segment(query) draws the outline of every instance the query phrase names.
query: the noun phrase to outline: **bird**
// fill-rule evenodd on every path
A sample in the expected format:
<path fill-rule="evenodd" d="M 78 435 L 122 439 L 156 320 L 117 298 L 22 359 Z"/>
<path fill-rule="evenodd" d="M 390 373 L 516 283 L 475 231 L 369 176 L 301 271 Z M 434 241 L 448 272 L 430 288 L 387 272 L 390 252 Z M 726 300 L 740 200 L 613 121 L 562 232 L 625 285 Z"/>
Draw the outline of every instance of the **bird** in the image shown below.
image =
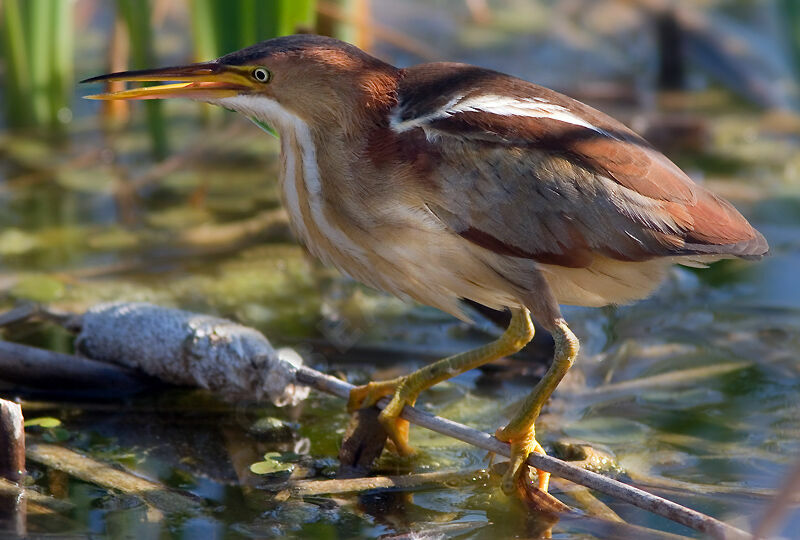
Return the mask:
<path fill-rule="evenodd" d="M 432 306 L 468 322 L 462 299 L 511 313 L 510 324 L 498 338 L 481 347 L 447 357 L 401 377 L 359 385 L 351 393 L 347 408 L 353 411 L 392 396 L 378 418 L 400 455 L 414 454 L 408 442 L 409 423 L 399 417 L 404 407 L 415 403 L 420 393 L 437 383 L 523 349 L 534 336 L 534 322 L 552 334 L 555 346 L 552 364 L 496 438 L 510 445 L 511 459 L 500 486 L 509 494 L 532 479 L 526 461 L 531 452 L 546 452 L 536 438 L 535 424 L 543 407 L 578 356 L 579 342 L 561 313 L 560 305 L 599 306 L 627 304 L 650 296 L 674 264 L 703 267 L 722 258 L 759 259 L 769 251 L 767 240 L 727 201 L 691 180 L 679 167 L 621 122 L 566 95 L 500 72 L 461 63 L 438 62 L 398 68 L 344 42 L 329 37 L 305 34 L 273 38 L 204 63 L 106 74 L 83 81 L 171 82 L 86 97 L 105 100 L 187 98 L 231 109 L 278 133 L 281 151 L 279 185 L 293 233 L 316 257 L 362 283 L 404 299 Z M 549 474 L 539 470 L 535 489 L 548 490 Z"/>

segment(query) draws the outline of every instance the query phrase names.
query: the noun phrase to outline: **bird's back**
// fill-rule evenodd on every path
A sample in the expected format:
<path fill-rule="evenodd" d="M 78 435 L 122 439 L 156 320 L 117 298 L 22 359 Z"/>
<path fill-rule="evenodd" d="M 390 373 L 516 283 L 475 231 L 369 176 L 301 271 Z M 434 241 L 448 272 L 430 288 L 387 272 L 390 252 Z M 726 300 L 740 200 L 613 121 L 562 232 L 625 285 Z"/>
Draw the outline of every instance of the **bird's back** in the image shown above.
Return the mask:
<path fill-rule="evenodd" d="M 423 129 L 432 151 L 442 157 L 439 170 L 441 199 L 430 202 L 433 212 L 464 237 L 494 251 L 572 267 L 589 266 L 596 255 L 623 261 L 643 261 L 659 257 L 729 257 L 758 258 L 769 250 L 765 240 L 732 205 L 691 180 L 679 168 L 626 126 L 601 112 L 552 90 L 500 73 L 468 65 L 436 63 L 404 69 L 390 127 L 401 134 Z"/>

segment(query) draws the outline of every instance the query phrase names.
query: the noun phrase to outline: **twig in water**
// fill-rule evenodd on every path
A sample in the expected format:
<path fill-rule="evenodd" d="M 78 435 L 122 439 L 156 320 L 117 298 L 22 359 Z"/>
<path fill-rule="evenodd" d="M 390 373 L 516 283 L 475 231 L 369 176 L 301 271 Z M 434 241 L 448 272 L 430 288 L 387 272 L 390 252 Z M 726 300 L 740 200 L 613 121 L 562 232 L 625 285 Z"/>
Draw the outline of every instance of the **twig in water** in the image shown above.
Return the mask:
<path fill-rule="evenodd" d="M 174 513 L 195 514 L 204 507 L 201 500 L 187 494 L 182 494 L 156 482 L 142 478 L 68 449 L 55 445 L 43 443 L 30 444 L 27 451 L 28 459 L 46 466 L 63 471 L 74 477 L 99 486 L 139 497 L 153 507 L 165 513 Z"/>
<path fill-rule="evenodd" d="M 9 496 L 23 495 L 29 504 L 33 503 L 42 508 L 46 508 L 53 512 L 62 513 L 68 513 L 75 510 L 75 505 L 68 501 L 43 494 L 33 489 L 23 487 L 4 479 L 0 478 L 0 495 Z"/>
<path fill-rule="evenodd" d="M 0 498 L 5 499 L 15 498 L 21 502 L 20 512 L 24 511 L 25 521 L 33 523 L 46 530 L 59 531 L 72 531 L 77 530 L 81 527 L 73 520 L 65 515 L 75 510 L 75 506 L 66 500 L 58 499 L 41 493 L 32 489 L 23 487 L 4 479 L 0 478 Z M 22 517 L 20 514 L 20 523 Z"/>
<path fill-rule="evenodd" d="M 293 483 L 288 490 L 288 495 L 302 497 L 364 491 L 374 489 L 406 489 L 439 485 L 443 483 L 455 482 L 460 484 L 470 481 L 488 480 L 488 472 L 484 470 L 474 471 L 442 471 L 409 475 L 365 477 L 327 480 L 303 480 Z"/>
<path fill-rule="evenodd" d="M 623 519 L 604 503 L 595 497 L 587 487 L 562 479 L 558 478 L 551 480 L 551 484 L 575 501 L 590 514 L 606 521 L 621 523 L 626 523 Z"/>
<path fill-rule="evenodd" d="M 706 515 L 644 491 L 592 472 L 574 466 L 553 457 L 535 453 L 529 456 L 528 465 L 590 488 L 654 513 L 713 537 L 726 539 L 751 538 L 751 534 Z M 492 436 L 452 421 L 429 414 L 407 405 L 400 416 L 411 423 L 454 438 L 502 456 L 510 457 L 509 445 L 501 442 Z M 297 368 L 297 380 L 318 390 L 347 399 L 353 386 L 346 382 L 304 366 Z M 389 402 L 388 398 L 382 400 L 376 405 L 380 408 L 385 407 Z"/>

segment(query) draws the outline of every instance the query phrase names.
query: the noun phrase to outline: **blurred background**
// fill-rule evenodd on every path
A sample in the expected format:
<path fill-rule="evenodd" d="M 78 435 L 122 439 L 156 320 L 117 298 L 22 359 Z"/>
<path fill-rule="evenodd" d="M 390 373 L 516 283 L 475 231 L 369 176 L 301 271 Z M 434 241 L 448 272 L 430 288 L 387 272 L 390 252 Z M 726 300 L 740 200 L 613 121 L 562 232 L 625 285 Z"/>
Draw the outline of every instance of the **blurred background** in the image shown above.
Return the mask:
<path fill-rule="evenodd" d="M 488 316 L 468 326 L 429 308 L 404 304 L 358 285 L 311 259 L 292 239 L 276 186 L 279 143 L 249 122 L 226 111 L 188 102 L 91 102 L 80 97 L 102 91 L 101 85 L 78 86 L 75 81 L 107 72 L 204 61 L 277 35 L 313 31 L 344 39 L 397 66 L 443 60 L 467 62 L 505 72 L 556 89 L 613 115 L 646 137 L 695 179 L 732 201 L 770 241 L 772 256 L 759 263 L 725 261 L 705 270 L 677 268 L 655 297 L 635 305 L 594 310 L 567 308 L 566 315 L 583 343 L 582 358 L 552 400 L 539 428 L 546 448 L 587 443 L 612 457 L 616 475 L 748 529 L 760 521 L 800 451 L 800 281 L 800 117 L 797 113 L 800 58 L 800 3 L 795 0 L 0 0 L 0 308 L 36 301 L 78 314 L 99 301 L 140 300 L 228 317 L 261 330 L 275 344 L 295 347 L 311 364 L 357 383 L 402 373 L 425 362 L 481 344 L 500 332 Z M 414 461 L 383 455 L 376 470 L 388 474 L 442 470 L 468 471 L 462 480 L 435 487 L 277 501 L 273 489 L 287 469 L 249 469 L 267 453 L 312 479 L 330 476 L 347 421 L 342 402 L 318 395 L 290 410 L 254 403 L 230 402 L 206 392 L 170 389 L 124 396 L 111 387 L 91 394 L 0 382 L 4 397 L 21 396 L 26 417 L 54 418 L 58 423 L 31 427 L 30 437 L 53 440 L 206 498 L 214 507 L 200 516 L 155 515 L 140 501 L 31 462 L 29 483 L 71 503 L 64 522 L 29 517 L 29 531 L 144 537 L 406 537 L 413 532 L 438 537 L 488 538 L 534 535 L 541 523 L 498 492 L 494 477 L 470 474 L 486 466 L 482 452 L 413 427 L 412 442 L 423 451 Z M 420 397 L 422 408 L 491 432 L 500 425 L 544 370 L 551 343 L 540 332 L 534 345 L 516 358 L 440 385 Z M 39 321 L 0 328 L 3 339 L 63 352 L 73 351 L 73 336 L 58 325 Z M 629 522 L 682 535 L 688 530 L 628 506 L 603 499 Z M 552 530 L 561 538 L 605 536 L 589 521 L 563 519 Z M 795 499 L 793 515 L 776 531 L 789 537 L 800 528 Z M 286 428 L 280 437 L 262 435 L 266 418 Z"/>

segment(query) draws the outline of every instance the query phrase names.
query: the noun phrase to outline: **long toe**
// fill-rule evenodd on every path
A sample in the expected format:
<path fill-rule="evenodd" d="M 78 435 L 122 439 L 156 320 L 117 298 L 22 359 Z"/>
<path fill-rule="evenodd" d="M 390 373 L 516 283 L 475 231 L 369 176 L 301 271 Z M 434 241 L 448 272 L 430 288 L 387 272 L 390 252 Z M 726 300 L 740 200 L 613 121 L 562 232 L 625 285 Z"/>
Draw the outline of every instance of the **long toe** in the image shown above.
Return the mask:
<path fill-rule="evenodd" d="M 535 439 L 535 433 L 533 429 L 528 432 L 516 435 L 510 435 L 503 429 L 499 429 L 495 436 L 500 440 L 509 443 L 511 452 L 509 465 L 503 477 L 501 486 L 504 492 L 509 495 L 516 493 L 523 475 L 528 476 L 531 468 L 527 465 L 528 456 L 534 452 L 546 454 L 543 448 Z M 541 491 L 548 492 L 550 473 L 537 469 L 538 487 Z"/>
<path fill-rule="evenodd" d="M 410 422 L 398 417 L 384 416 L 383 411 L 379 417 L 380 421 L 386 431 L 388 436 L 394 445 L 397 454 L 404 456 L 411 456 L 415 454 L 415 449 L 408 444 Z"/>
<path fill-rule="evenodd" d="M 416 396 L 410 396 L 405 393 L 402 384 L 390 402 L 381 412 L 378 418 L 386 431 L 389 437 L 393 442 L 398 454 L 405 456 L 412 455 L 415 453 L 412 447 L 408 444 L 409 428 L 409 422 L 399 417 L 406 405 L 413 406 L 416 400 Z"/>

